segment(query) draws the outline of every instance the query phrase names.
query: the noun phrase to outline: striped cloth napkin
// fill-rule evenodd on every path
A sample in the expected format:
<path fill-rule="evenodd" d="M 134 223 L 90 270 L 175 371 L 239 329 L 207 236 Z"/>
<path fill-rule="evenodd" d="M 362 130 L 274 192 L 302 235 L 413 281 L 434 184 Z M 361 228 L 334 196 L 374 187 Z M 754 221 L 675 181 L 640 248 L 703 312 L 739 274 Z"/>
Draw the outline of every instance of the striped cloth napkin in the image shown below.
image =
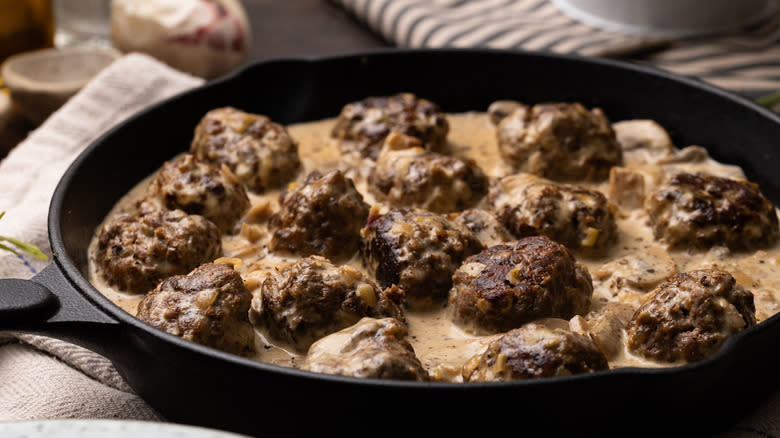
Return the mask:
<path fill-rule="evenodd" d="M 564 54 L 625 58 L 651 64 L 674 73 L 695 77 L 750 98 L 756 98 L 780 90 L 780 11 L 744 29 L 726 34 L 674 39 L 625 34 L 586 25 L 568 16 L 549 0 L 332 0 L 389 42 L 397 46 L 411 48 L 478 47 L 543 51 Z"/>

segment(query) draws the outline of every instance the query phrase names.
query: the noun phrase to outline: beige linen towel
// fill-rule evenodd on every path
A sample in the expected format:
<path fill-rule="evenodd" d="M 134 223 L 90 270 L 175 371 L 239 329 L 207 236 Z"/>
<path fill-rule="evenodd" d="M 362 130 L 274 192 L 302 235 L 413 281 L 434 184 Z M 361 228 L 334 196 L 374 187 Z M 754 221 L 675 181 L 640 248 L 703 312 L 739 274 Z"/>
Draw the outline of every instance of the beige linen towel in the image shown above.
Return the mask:
<path fill-rule="evenodd" d="M 83 89 L 22 142 L 0 164 L 0 211 L 7 211 L 0 223 L 0 235 L 11 236 L 36 244 L 50 256 L 46 223 L 50 198 L 61 176 L 73 160 L 89 143 L 111 127 L 153 103 L 201 84 L 203 80 L 172 69 L 146 55 L 129 54 L 103 70 Z M 83 348 L 57 340 L 33 335 L 0 332 L 0 421 L 72 418 L 102 418 L 160 420 L 159 415 L 132 392 L 107 359 Z M 48 263 L 0 251 L 0 278 L 30 278 Z"/>

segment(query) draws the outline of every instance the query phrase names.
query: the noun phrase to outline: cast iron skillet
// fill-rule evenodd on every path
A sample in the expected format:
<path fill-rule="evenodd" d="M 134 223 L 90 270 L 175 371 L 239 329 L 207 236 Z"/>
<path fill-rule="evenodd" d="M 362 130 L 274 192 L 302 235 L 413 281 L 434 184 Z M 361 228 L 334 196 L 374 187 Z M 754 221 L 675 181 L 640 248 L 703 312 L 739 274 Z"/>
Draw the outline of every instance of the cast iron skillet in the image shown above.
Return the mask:
<path fill-rule="evenodd" d="M 722 429 L 776 388 L 779 360 L 780 322 L 776 316 L 734 337 L 711 359 L 674 369 L 626 369 L 560 378 L 492 384 L 417 383 L 355 379 L 311 373 L 259 363 L 191 343 L 145 325 L 104 298 L 85 278 L 87 246 L 96 226 L 120 197 L 169 158 L 188 149 L 194 126 L 209 109 L 229 105 L 264 115 L 284 124 L 336 116 L 345 103 L 369 96 L 408 91 L 437 102 L 447 112 L 485 110 L 494 99 L 515 99 L 526 102 L 573 101 L 603 108 L 612 121 L 637 118 L 652 118 L 667 128 L 677 145 L 697 144 L 707 147 L 716 159 L 741 166 L 776 204 L 780 199 L 780 160 L 776 151 L 780 137 L 780 117 L 735 96 L 696 81 L 679 78 L 649 68 L 609 61 L 534 53 L 455 49 L 451 50 L 391 50 L 331 58 L 278 60 L 251 65 L 235 74 L 170 99 L 136 115 L 99 138 L 80 155 L 62 177 L 51 202 L 48 223 L 54 262 L 30 281 L 9 279 L 0 281 L 0 328 L 41 333 L 75 342 L 108 357 L 137 393 L 169 420 L 257 435 L 337 431 L 342 434 L 406 434 L 414 427 L 429 432 L 442 428 L 444 432 L 526 433 L 541 430 L 587 434 L 678 432 L 687 428 L 701 432 Z"/>

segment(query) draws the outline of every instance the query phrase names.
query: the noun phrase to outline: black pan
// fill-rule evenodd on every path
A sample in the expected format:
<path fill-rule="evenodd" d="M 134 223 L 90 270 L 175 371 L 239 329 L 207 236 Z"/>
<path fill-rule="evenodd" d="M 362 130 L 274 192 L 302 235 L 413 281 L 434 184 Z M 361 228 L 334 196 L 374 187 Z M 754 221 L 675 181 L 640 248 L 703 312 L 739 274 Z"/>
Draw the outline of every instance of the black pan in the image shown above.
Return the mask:
<path fill-rule="evenodd" d="M 87 248 L 94 229 L 120 197 L 169 158 L 188 149 L 194 126 L 208 109 L 228 105 L 266 115 L 283 124 L 336 116 L 345 103 L 369 96 L 408 91 L 437 102 L 447 112 L 485 110 L 494 99 L 514 99 L 530 103 L 545 101 L 576 101 L 603 108 L 612 121 L 639 118 L 654 119 L 667 128 L 677 145 L 699 144 L 708 148 L 715 159 L 740 165 L 775 203 L 780 202 L 779 117 L 751 103 L 698 81 L 680 78 L 650 68 L 609 61 L 543 54 L 480 50 L 390 50 L 372 53 L 317 59 L 280 60 L 260 63 L 149 108 L 99 138 L 81 154 L 63 176 L 53 196 L 48 221 L 54 262 L 30 281 L 8 279 L 0 281 L 0 328 L 41 333 L 78 343 L 109 358 L 138 394 L 169 420 L 263 436 L 336 431 L 343 434 L 405 434 L 418 427 L 428 431 L 526 434 L 541 429 L 582 434 L 639 434 L 663 431 L 673 434 L 689 428 L 704 434 L 726 427 L 778 387 L 780 319 L 774 317 L 732 338 L 712 359 L 672 369 L 622 369 L 572 377 L 490 384 L 417 383 L 355 379 L 311 373 L 259 363 L 191 343 L 145 325 L 106 299 L 86 281 Z"/>

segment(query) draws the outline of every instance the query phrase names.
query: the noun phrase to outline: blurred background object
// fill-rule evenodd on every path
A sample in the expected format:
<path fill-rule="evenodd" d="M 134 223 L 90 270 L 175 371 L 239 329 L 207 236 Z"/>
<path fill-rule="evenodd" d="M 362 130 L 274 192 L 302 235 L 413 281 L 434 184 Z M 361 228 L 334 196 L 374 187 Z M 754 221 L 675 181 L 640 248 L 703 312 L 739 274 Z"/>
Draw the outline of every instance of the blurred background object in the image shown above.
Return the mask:
<path fill-rule="evenodd" d="M 89 44 L 110 45 L 110 24 L 111 0 L 53 0 L 55 23 L 56 27 L 55 40 L 56 46 L 60 47 L 78 44 Z"/>
<path fill-rule="evenodd" d="M 246 62 L 252 42 L 250 24 L 242 4 L 237 0 L 113 0 L 111 15 L 111 38 L 115 47 L 124 52 L 140 52 L 148 54 L 179 70 L 207 79 L 214 78 L 225 74 Z"/>
<path fill-rule="evenodd" d="M 54 47 L 55 27 L 52 0 L 0 0 L 0 67 L 7 58 L 15 54 L 35 50 Z M 24 138 L 27 132 L 35 126 L 16 111 L 8 89 L 0 75 L 0 158 L 14 145 Z"/>
<path fill-rule="evenodd" d="M 93 76 L 118 57 L 118 52 L 111 48 L 108 31 L 110 22 L 110 0 L 0 0 L 0 76 L 7 96 L 10 92 L 11 108 L 5 118 L 10 129 L 27 130 L 41 123 L 89 81 Z M 100 47 L 87 47 L 87 43 L 101 43 Z"/>
<path fill-rule="evenodd" d="M 0 63 L 13 54 L 26 51 L 54 46 L 54 21 L 51 0 L 0 0 Z"/>
<path fill-rule="evenodd" d="M 604 0 L 552 0 L 560 9 L 571 17 L 589 25 L 624 33 L 670 37 L 683 37 L 705 35 L 730 31 L 751 25 L 768 17 L 777 11 L 777 0 L 636 0 L 626 1 Z"/>
<path fill-rule="evenodd" d="M 3 82 L 0 82 L 0 136 L 1 136 L 11 114 L 11 104 L 10 93 L 9 93 L 1 88 Z"/>
<path fill-rule="evenodd" d="M 0 0 L 0 105 L 0 158 L 63 104 L 101 70 L 124 53 L 139 52 L 147 54 L 180 70 L 208 80 L 223 75 L 247 62 L 252 45 L 250 21 L 240 0 Z M 253 4 L 273 2 L 251 0 Z"/>
<path fill-rule="evenodd" d="M 8 58 L 0 69 L 0 74 L 9 90 L 17 110 L 23 117 L 34 124 L 40 124 L 77 92 L 100 71 L 119 57 L 119 53 L 111 47 L 71 46 L 67 47 L 43 49 L 19 53 Z"/>
<path fill-rule="evenodd" d="M 599 4 L 603 14 L 626 15 L 622 20 L 662 20 L 653 26 L 660 26 L 687 21 L 691 33 L 696 23 L 715 23 L 714 17 L 731 22 L 731 29 L 714 33 L 679 36 L 633 33 L 596 26 L 572 17 L 560 3 L 568 0 L 458 0 L 431 1 L 427 0 L 330 0 L 342 7 L 372 31 L 397 47 L 422 48 L 464 47 L 532 51 L 571 55 L 617 59 L 649 65 L 683 76 L 698 79 L 753 100 L 780 89 L 780 12 L 776 6 L 780 0 L 569 0 L 567 4 L 586 5 L 595 13 Z M 642 3 L 648 10 L 636 9 Z"/>

